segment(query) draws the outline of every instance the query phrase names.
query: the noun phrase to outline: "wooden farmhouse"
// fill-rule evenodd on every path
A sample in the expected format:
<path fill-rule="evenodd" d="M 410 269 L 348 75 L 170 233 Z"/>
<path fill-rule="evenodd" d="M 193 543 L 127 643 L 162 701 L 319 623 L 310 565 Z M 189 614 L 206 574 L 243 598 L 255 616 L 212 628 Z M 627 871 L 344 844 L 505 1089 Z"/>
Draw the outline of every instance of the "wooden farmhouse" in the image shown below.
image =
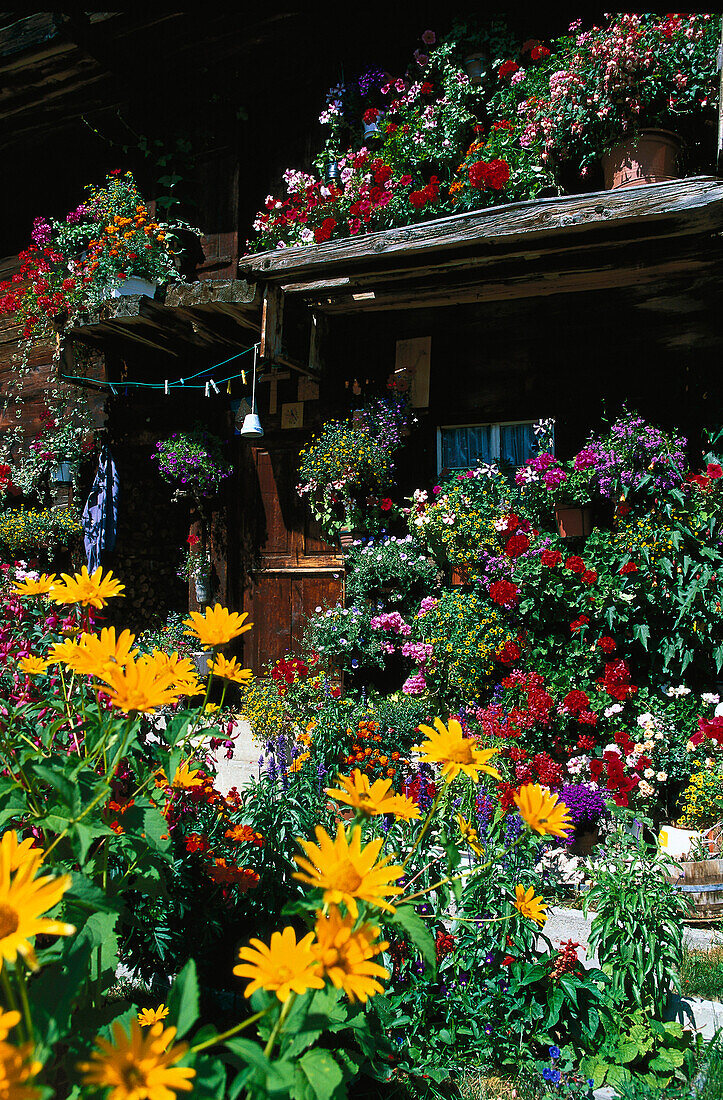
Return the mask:
<path fill-rule="evenodd" d="M 559 454 L 572 455 L 604 413 L 615 414 L 624 403 L 664 427 L 678 426 L 695 444 L 704 426 L 721 420 L 723 337 L 719 314 L 723 277 L 723 181 L 712 175 L 512 204 L 325 243 L 249 255 L 244 243 L 251 217 L 275 172 L 302 150 L 306 138 L 286 131 L 314 120 L 314 100 L 326 77 L 320 42 L 304 70 L 293 122 L 288 121 L 293 81 L 288 71 L 303 21 L 292 11 L 230 32 L 228 17 L 215 16 L 200 28 L 194 15 L 135 22 L 127 15 L 98 15 L 82 21 L 36 16 L 0 25 L 0 133 L 5 197 L 1 273 L 11 272 L 35 212 L 62 207 L 70 193 L 123 159 L 112 117 L 127 110 L 137 120 L 143 103 L 128 104 L 116 57 L 145 49 L 149 36 L 168 40 L 164 77 L 190 111 L 199 87 L 215 87 L 212 71 L 201 80 L 198 69 L 218 67 L 219 95 L 229 96 L 230 74 L 239 72 L 248 125 L 217 112 L 218 148 L 204 150 L 196 166 L 195 219 L 205 235 L 185 285 L 171 286 L 163 297 L 115 297 L 78 325 L 58 331 L 58 347 L 37 352 L 37 370 L 15 414 L 33 432 L 46 385 L 83 386 L 105 430 L 122 479 L 118 542 L 107 562 L 127 585 L 129 626 L 189 605 L 173 564 L 189 530 L 187 513 L 169 503 L 149 457 L 156 439 L 201 420 L 227 439 L 234 472 L 216 506 L 213 523 L 214 599 L 250 614 L 256 625 L 243 658 L 256 670 L 298 645 L 309 612 L 343 598 L 343 561 L 337 547 L 324 543 L 296 489 L 299 451 L 325 418 L 347 412 L 400 371 L 409 374 L 418 419 L 400 461 L 401 497 L 482 452 L 527 457 L 533 421 L 553 417 Z M 264 51 L 277 51 L 280 85 L 269 91 L 266 120 L 252 106 Z M 249 406 L 252 348 L 258 343 L 256 404 L 265 435 L 251 441 L 236 430 Z M 249 377 L 205 389 L 164 393 L 164 382 L 193 377 L 217 382 L 232 373 L 237 358 Z M 17 335 L 10 318 L 1 318 L 0 382 L 11 376 Z M 192 87 L 181 87 L 194 56 Z"/>

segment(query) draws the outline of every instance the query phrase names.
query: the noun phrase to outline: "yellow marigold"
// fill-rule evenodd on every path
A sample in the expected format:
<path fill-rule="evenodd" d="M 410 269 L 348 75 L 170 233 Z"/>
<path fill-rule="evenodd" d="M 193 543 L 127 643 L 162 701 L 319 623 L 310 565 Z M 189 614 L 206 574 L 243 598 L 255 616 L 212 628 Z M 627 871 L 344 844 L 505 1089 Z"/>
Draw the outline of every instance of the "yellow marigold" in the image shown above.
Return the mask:
<path fill-rule="evenodd" d="M 46 595 L 50 593 L 56 583 L 57 578 L 55 573 L 49 575 L 43 574 L 37 579 L 26 578 L 24 581 L 14 583 L 13 594 L 20 596 L 27 596 Z"/>
<path fill-rule="evenodd" d="M 132 648 L 135 636 L 125 629 L 117 639 L 115 628 L 103 628 L 100 635 L 82 633 L 73 640 L 57 643 L 51 649 L 50 654 L 53 661 L 61 661 L 73 671 L 82 674 L 95 675 L 107 666 L 117 665 L 124 666 L 132 662 L 138 656 L 138 650 Z"/>
<path fill-rule="evenodd" d="M 475 782 L 479 780 L 479 773 L 483 772 L 498 780 L 502 778 L 499 772 L 488 765 L 487 761 L 499 751 L 497 748 L 480 750 L 472 739 L 465 737 L 460 723 L 455 719 L 450 719 L 446 728 L 440 717 L 434 720 L 434 729 L 421 723 L 418 729 L 428 737 L 421 745 L 414 747 L 414 751 L 420 754 L 424 762 L 442 764 L 442 774 L 451 782 L 461 771 Z"/>
<path fill-rule="evenodd" d="M 522 915 L 537 922 L 541 928 L 545 923 L 547 919 L 546 911 L 547 906 L 542 898 L 535 895 L 534 889 L 531 885 L 526 891 L 524 885 L 518 884 L 515 888 L 515 894 L 516 898 L 514 905 Z"/>
<path fill-rule="evenodd" d="M 356 999 L 364 1002 L 371 996 L 385 991 L 377 978 L 389 979 L 389 970 L 371 961 L 374 957 L 388 948 L 388 942 L 373 942 L 379 934 L 379 928 L 365 922 L 354 930 L 354 919 L 349 913 L 343 918 L 337 906 L 332 906 L 327 914 L 317 913 L 316 939 L 311 948 L 313 955 L 319 962 L 322 974 L 329 979 L 336 988 L 344 991 L 352 1002 Z"/>
<path fill-rule="evenodd" d="M 304 765 L 310 758 L 310 752 L 302 752 L 295 758 L 287 770 L 287 774 L 295 774 L 301 771 Z"/>
<path fill-rule="evenodd" d="M 169 1015 L 169 1009 L 162 1003 L 155 1009 L 142 1009 L 137 1016 L 138 1022 L 143 1026 L 150 1026 L 159 1023 Z"/>
<path fill-rule="evenodd" d="M 420 809 L 413 799 L 395 793 L 389 794 L 392 783 L 391 779 L 384 780 L 379 779 L 370 785 L 368 776 L 355 768 L 350 777 L 339 774 L 338 778 L 341 788 L 326 789 L 326 793 L 337 802 L 346 803 L 368 816 L 372 816 L 390 813 L 399 819 L 411 819 L 420 817 Z"/>
<path fill-rule="evenodd" d="M 198 670 L 192 658 L 179 656 L 177 652 L 168 654 L 160 650 L 154 649 L 151 655 L 159 670 L 168 675 L 171 684 L 185 695 L 195 695 L 203 692 L 204 687 L 198 676 Z"/>
<path fill-rule="evenodd" d="M 18 659 L 18 666 L 25 674 L 34 676 L 44 674 L 49 666 L 52 662 L 43 659 L 33 655 Z"/>
<path fill-rule="evenodd" d="M 220 677 L 236 683 L 246 684 L 252 679 L 253 675 L 250 669 L 243 669 L 238 663 L 235 657 L 228 660 L 220 653 L 210 667 L 210 671 L 214 674 Z"/>
<path fill-rule="evenodd" d="M 361 830 L 358 826 L 352 830 L 351 844 L 347 840 L 344 828 L 340 822 L 334 841 L 322 826 L 317 826 L 315 830 L 318 844 L 299 838 L 299 843 L 308 858 L 296 857 L 296 862 L 301 869 L 294 877 L 324 891 L 324 901 L 335 905 L 343 902 L 354 917 L 358 915 L 357 898 L 391 912 L 395 911 L 395 907 L 386 901 L 386 897 L 402 894 L 401 887 L 393 885 L 403 874 L 403 866 L 389 864 L 393 856 L 389 855 L 376 862 L 383 844 L 383 838 L 378 838 L 361 848 Z"/>
<path fill-rule="evenodd" d="M 477 830 L 466 820 L 462 814 L 458 813 L 456 817 L 461 836 L 467 844 L 477 855 L 481 856 L 484 854 L 484 850 L 480 844 Z"/>
<path fill-rule="evenodd" d="M 75 932 L 74 926 L 42 916 L 59 902 L 71 883 L 70 875 L 54 877 L 48 875 L 36 878 L 44 853 L 39 849 L 33 847 L 30 839 L 19 842 L 16 831 L 6 831 L 0 840 L 0 959 L 14 964 L 19 953 L 31 969 L 37 969 L 38 965 L 30 938 L 38 934 L 67 936 Z"/>
<path fill-rule="evenodd" d="M 86 606 L 92 606 L 97 609 L 104 607 L 109 599 L 121 595 L 125 587 L 115 578 L 110 570 L 104 577 L 100 566 L 91 576 L 86 566 L 82 566 L 81 572 L 71 577 L 67 574 L 61 574 L 62 582 L 55 585 L 51 592 L 51 599 L 60 604 L 76 603 Z"/>
<path fill-rule="evenodd" d="M 514 800 L 522 817 L 531 828 L 541 834 L 565 837 L 573 827 L 566 805 L 547 789 L 537 784 L 528 783 L 521 787 L 519 793 L 514 795 Z"/>
<path fill-rule="evenodd" d="M 105 685 L 103 689 L 110 697 L 114 705 L 126 713 L 135 712 L 150 712 L 162 706 L 175 702 L 183 691 L 173 684 L 173 677 L 166 666 L 158 662 L 151 656 L 145 655 L 125 667 L 118 665 L 107 665 L 95 672 L 97 679 Z"/>
<path fill-rule="evenodd" d="M 302 995 L 307 989 L 322 989 L 325 983 L 319 974 L 319 966 L 311 950 L 314 933 L 310 932 L 297 943 L 295 931 L 290 925 L 281 932 L 273 932 L 268 946 L 258 939 L 252 938 L 248 947 L 243 947 L 238 951 L 241 964 L 232 968 L 235 975 L 252 979 L 245 989 L 244 994 L 248 999 L 259 988 L 275 993 L 280 1002 L 285 1002 L 292 992 Z"/>
<path fill-rule="evenodd" d="M 157 1023 L 143 1031 L 139 1019 L 131 1019 L 129 1034 L 118 1020 L 112 1025 L 113 1043 L 99 1036 L 95 1040 L 97 1049 L 92 1052 L 88 1062 L 79 1063 L 78 1068 L 82 1072 L 84 1083 L 97 1088 L 109 1088 L 108 1100 L 174 1100 L 175 1092 L 192 1090 L 191 1079 L 197 1074 L 194 1068 L 175 1065 L 186 1053 L 187 1043 L 173 1044 L 177 1029 L 173 1027 L 165 1029 L 162 1023 Z"/>
<path fill-rule="evenodd" d="M 207 607 L 204 614 L 197 612 L 190 613 L 189 618 L 184 621 L 184 625 L 190 628 L 184 633 L 198 638 L 204 647 L 211 648 L 223 645 L 251 629 L 253 623 L 245 623 L 249 613 L 231 612 L 217 603 L 213 609 Z"/>

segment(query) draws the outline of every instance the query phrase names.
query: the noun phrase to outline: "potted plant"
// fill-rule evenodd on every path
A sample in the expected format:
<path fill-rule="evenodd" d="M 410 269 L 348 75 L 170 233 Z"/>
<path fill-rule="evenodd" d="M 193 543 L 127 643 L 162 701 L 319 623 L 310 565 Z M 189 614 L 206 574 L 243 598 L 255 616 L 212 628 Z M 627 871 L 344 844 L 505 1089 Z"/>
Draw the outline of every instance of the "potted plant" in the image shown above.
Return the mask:
<path fill-rule="evenodd" d="M 409 408 L 406 399 L 398 396 L 369 402 L 345 420 L 327 422 L 321 431 L 301 453 L 297 493 L 308 498 L 310 507 L 327 538 L 334 538 L 338 535 L 350 544 L 354 530 L 365 530 L 369 514 L 368 501 L 370 497 L 381 498 L 378 515 L 383 515 L 382 504 L 388 499 L 384 493 L 392 484 L 394 473 L 394 457 L 402 442 L 403 431 L 409 421 Z"/>
<path fill-rule="evenodd" d="M 606 23 L 583 31 L 580 19 L 570 26 L 570 32 L 541 50 L 539 45 L 503 60 L 497 69 L 498 86 L 491 100 L 492 114 L 514 120 L 522 145 L 536 149 L 540 162 L 552 165 L 558 174 L 569 164 L 583 179 L 602 157 L 606 186 L 611 188 L 657 182 L 676 177 L 681 138 L 685 141 L 690 156 L 708 144 L 706 121 L 714 121 L 717 83 L 716 60 L 721 23 L 711 15 L 641 14 L 606 15 Z M 704 151 L 698 154 L 704 164 L 712 158 Z"/>
<path fill-rule="evenodd" d="M 188 537 L 188 548 L 184 555 L 183 563 L 178 572 L 179 577 L 193 584 L 197 601 L 202 607 L 208 604 L 210 600 L 211 561 L 210 554 L 200 535 L 193 533 Z"/>

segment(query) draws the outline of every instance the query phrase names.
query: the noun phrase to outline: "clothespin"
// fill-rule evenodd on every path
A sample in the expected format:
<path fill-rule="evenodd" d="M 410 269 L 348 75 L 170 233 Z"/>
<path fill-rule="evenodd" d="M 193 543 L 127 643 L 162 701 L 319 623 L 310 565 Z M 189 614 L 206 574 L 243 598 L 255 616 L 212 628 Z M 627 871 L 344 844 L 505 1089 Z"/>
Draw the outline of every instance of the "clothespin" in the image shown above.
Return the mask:
<path fill-rule="evenodd" d="M 241 376 L 242 382 L 244 386 L 247 385 L 247 372 L 244 370 L 241 371 Z"/>
<path fill-rule="evenodd" d="M 210 385 L 213 389 L 216 394 L 217 394 L 221 393 L 212 377 L 209 382 Z"/>
<path fill-rule="evenodd" d="M 207 399 L 210 395 L 209 390 L 209 384 L 208 381 L 205 385 L 205 396 Z"/>
<path fill-rule="evenodd" d="M 227 380 L 226 391 L 227 395 L 230 395 L 232 391 L 231 390 L 231 379 Z"/>
<path fill-rule="evenodd" d="M 117 392 L 114 385 L 113 384 L 109 382 L 108 384 L 112 394 L 117 397 Z"/>
<path fill-rule="evenodd" d="M 167 379 L 166 379 L 164 383 L 164 392 L 167 397 L 169 394 L 169 383 Z"/>

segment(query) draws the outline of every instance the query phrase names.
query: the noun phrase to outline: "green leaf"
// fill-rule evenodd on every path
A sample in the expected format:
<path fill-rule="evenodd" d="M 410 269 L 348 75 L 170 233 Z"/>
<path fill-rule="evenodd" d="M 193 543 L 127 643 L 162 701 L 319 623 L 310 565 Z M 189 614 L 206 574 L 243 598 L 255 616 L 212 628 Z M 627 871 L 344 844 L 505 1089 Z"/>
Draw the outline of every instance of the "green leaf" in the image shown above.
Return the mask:
<path fill-rule="evenodd" d="M 395 913 L 387 917 L 387 923 L 400 928 L 418 949 L 428 969 L 432 974 L 436 974 L 436 949 L 434 937 L 411 904 L 397 906 Z"/>
<path fill-rule="evenodd" d="M 334 1095 L 343 1081 L 343 1074 L 341 1069 L 331 1053 L 325 1050 L 315 1049 L 304 1054 L 299 1061 L 298 1065 L 306 1077 L 318 1100 L 333 1100 Z"/>
<path fill-rule="evenodd" d="M 185 1035 L 198 1018 L 199 1012 L 199 991 L 195 963 L 192 958 L 184 967 L 176 979 L 170 991 L 168 1003 L 170 1017 L 177 1027 L 179 1038 Z"/>

